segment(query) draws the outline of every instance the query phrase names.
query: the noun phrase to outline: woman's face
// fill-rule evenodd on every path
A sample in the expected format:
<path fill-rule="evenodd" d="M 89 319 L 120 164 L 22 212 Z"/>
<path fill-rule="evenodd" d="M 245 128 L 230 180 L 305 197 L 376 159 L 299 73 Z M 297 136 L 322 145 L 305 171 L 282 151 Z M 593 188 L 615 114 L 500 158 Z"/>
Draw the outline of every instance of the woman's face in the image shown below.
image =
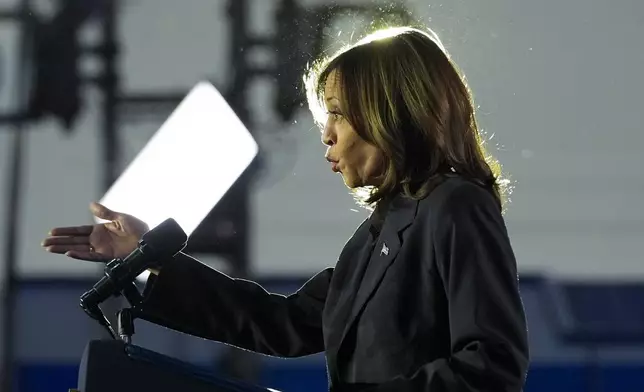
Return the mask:
<path fill-rule="evenodd" d="M 325 103 L 328 115 L 322 136 L 322 141 L 327 147 L 326 158 L 331 164 L 333 171 L 341 174 L 347 187 L 354 188 L 365 186 L 378 186 L 378 180 L 383 172 L 383 155 L 378 148 L 362 139 L 344 116 L 341 110 L 342 103 L 338 100 L 341 95 L 336 71 L 332 71 L 328 76 L 325 85 Z"/>

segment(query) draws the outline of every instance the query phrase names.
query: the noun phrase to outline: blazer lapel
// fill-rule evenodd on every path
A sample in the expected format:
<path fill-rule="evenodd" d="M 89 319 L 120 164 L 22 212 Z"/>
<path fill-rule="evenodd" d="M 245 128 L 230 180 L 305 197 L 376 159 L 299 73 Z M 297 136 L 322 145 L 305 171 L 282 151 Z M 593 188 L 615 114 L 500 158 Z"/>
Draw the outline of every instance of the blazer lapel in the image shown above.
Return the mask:
<path fill-rule="evenodd" d="M 379 238 L 378 237 L 370 257 L 369 264 L 365 273 L 364 277 L 355 297 L 351 311 L 343 330 L 340 344 L 345 338 L 347 333 L 364 307 L 371 296 L 379 285 L 385 273 L 396 257 L 402 245 L 402 232 L 413 222 L 417 209 L 418 201 L 409 199 L 402 196 L 398 196 L 391 201 Z"/>
<path fill-rule="evenodd" d="M 326 343 L 336 346 L 340 343 L 343 331 L 344 330 L 336 327 L 339 325 L 345 325 L 355 299 L 356 291 L 349 289 L 357 286 L 355 267 L 363 262 L 368 262 L 363 259 L 369 255 L 364 256 L 365 249 L 364 245 L 369 238 L 369 229 L 370 221 L 368 218 L 357 230 L 345 246 L 340 256 L 335 268 L 332 283 L 332 287 L 327 294 L 324 313 L 325 323 L 325 335 Z"/>

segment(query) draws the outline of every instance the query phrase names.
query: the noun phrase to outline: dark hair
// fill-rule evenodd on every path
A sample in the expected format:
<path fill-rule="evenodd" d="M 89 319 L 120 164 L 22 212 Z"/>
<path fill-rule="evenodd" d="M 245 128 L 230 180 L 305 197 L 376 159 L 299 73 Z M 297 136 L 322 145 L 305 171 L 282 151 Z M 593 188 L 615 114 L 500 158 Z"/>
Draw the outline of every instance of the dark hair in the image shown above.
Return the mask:
<path fill-rule="evenodd" d="M 384 29 L 371 34 L 357 43 L 313 64 L 305 76 L 309 107 L 317 123 L 322 126 L 326 120 L 324 101 L 324 85 L 333 70 L 337 76 L 341 92 L 340 102 L 344 116 L 363 139 L 379 148 L 385 156 L 385 169 L 381 186 L 361 188 L 354 191 L 357 201 L 364 205 L 372 205 L 392 194 L 400 192 L 413 199 L 422 199 L 447 175 L 454 173 L 491 188 L 501 207 L 509 190 L 509 181 L 501 179 L 501 167 L 498 161 L 487 153 L 476 122 L 472 97 L 464 79 L 435 34 L 408 27 Z"/>

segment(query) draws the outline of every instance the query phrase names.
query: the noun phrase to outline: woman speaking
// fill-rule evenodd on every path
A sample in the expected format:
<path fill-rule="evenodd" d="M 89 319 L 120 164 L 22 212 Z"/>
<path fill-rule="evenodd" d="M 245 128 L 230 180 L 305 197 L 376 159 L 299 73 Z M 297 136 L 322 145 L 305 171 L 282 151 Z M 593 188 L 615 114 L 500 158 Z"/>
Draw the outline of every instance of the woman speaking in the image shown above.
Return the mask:
<path fill-rule="evenodd" d="M 149 277 L 144 293 L 143 318 L 179 331 L 273 356 L 298 357 L 325 351 L 331 391 L 520 392 L 523 387 L 529 361 L 526 320 L 518 286 L 517 266 L 502 214 L 507 182 L 501 179 L 499 163 L 486 153 L 478 130 L 471 95 L 461 75 L 433 33 L 410 28 L 395 28 L 377 32 L 313 66 L 305 77 L 310 108 L 322 131 L 322 139 L 332 171 L 339 173 L 360 204 L 374 210 L 342 248 L 335 266 L 321 271 L 289 297 L 270 293 L 254 282 L 233 279 L 182 253 L 167 261 Z M 55 228 L 42 243 L 48 251 L 83 260 L 103 261 L 129 254 L 148 227 L 136 218 L 93 203 L 93 214 L 110 222 L 104 224 Z"/>

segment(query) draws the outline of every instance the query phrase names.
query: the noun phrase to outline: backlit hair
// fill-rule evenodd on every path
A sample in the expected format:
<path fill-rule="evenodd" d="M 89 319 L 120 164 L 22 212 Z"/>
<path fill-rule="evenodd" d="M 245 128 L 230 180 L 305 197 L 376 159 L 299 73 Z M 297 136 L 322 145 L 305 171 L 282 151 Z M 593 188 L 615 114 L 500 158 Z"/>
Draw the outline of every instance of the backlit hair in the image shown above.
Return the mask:
<path fill-rule="evenodd" d="M 340 107 L 344 116 L 363 139 L 379 148 L 385 155 L 385 170 L 382 181 L 378 187 L 365 187 L 353 190 L 355 197 L 362 205 L 371 206 L 390 195 L 400 192 L 413 199 L 422 199 L 446 176 L 453 173 L 490 188 L 501 206 L 510 190 L 508 181 L 501 178 L 501 166 L 495 158 L 487 153 L 477 125 L 472 97 L 464 79 L 442 45 L 436 34 L 409 27 L 398 27 L 377 31 L 332 56 L 315 62 L 304 77 L 309 107 L 317 124 L 323 127 L 327 117 L 324 101 L 325 82 L 333 70 L 338 79 Z"/>

